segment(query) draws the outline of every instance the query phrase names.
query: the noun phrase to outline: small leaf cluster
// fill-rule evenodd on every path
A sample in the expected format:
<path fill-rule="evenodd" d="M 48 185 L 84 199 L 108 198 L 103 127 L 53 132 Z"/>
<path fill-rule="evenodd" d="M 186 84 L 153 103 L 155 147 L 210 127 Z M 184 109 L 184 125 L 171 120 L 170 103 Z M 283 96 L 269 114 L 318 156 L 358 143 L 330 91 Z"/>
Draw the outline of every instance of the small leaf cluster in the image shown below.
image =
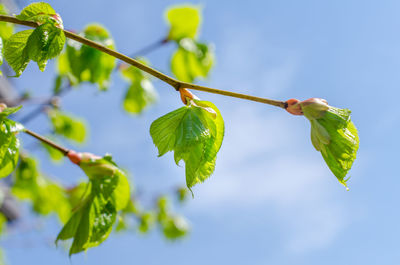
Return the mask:
<path fill-rule="evenodd" d="M 5 43 L 3 55 L 6 60 L 15 72 L 16 76 L 20 76 L 31 60 L 36 62 L 40 70 L 44 72 L 48 60 L 53 58 L 59 55 L 64 47 L 65 39 L 63 28 L 62 20 L 53 8 L 48 3 L 34 3 L 24 8 L 18 16 L 16 17 L 21 20 L 37 22 L 39 26 L 33 30 L 33 29 L 21 31 L 10 36 Z"/>
<path fill-rule="evenodd" d="M 118 224 L 117 228 L 119 231 L 128 229 L 130 225 L 129 221 L 132 216 L 135 218 L 137 225 L 137 230 L 141 233 L 147 233 L 157 225 L 167 239 L 174 240 L 182 238 L 187 235 L 190 229 L 190 225 L 184 217 L 176 214 L 171 211 L 171 203 L 167 196 L 163 195 L 157 199 L 154 209 L 142 210 L 137 200 L 133 199 L 122 212 Z"/>
<path fill-rule="evenodd" d="M 125 208 L 129 200 L 129 184 L 124 172 L 118 168 L 109 155 L 102 158 L 88 158 L 81 161 L 79 165 L 89 179 L 88 187 L 75 209 L 71 217 L 58 235 L 57 240 L 61 240 L 74 239 L 70 248 L 70 255 L 84 251 L 89 248 L 97 246 L 101 243 L 108 237 L 117 218 L 118 211 Z"/>
<path fill-rule="evenodd" d="M 73 40 L 68 40 L 65 51 L 60 56 L 58 60 L 58 71 L 60 76 L 68 79 L 72 85 L 77 85 L 83 82 L 89 82 L 97 85 L 100 90 L 107 90 L 110 83 L 110 78 L 116 64 L 115 58 L 91 47 L 82 44 Z M 110 49 L 115 49 L 114 41 L 109 32 L 100 24 L 91 24 L 86 26 L 81 34 L 88 39 L 96 42 Z"/>
<path fill-rule="evenodd" d="M 13 194 L 19 199 L 28 201 L 31 203 L 33 211 L 40 215 L 48 215 L 54 213 L 58 216 L 59 220 L 64 224 L 70 216 L 71 208 L 72 208 L 67 195 L 63 186 L 58 183 L 51 180 L 43 175 L 40 171 L 36 159 L 26 154 L 21 154 L 19 163 L 14 175 L 12 190 Z"/>

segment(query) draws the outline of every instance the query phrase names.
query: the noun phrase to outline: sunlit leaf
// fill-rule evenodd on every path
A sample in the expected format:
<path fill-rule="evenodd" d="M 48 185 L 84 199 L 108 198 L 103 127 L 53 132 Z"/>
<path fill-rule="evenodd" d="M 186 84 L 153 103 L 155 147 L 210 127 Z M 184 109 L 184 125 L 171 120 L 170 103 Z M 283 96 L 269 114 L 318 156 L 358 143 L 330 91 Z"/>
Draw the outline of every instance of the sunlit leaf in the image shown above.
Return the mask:
<path fill-rule="evenodd" d="M 56 15 L 56 11 L 47 3 L 41 2 L 37 2 L 29 5 L 24 8 L 19 15 L 15 16 L 19 19 L 29 21 L 27 20 L 43 23 L 47 22 L 48 20 L 52 15 Z"/>
<path fill-rule="evenodd" d="M 5 45 L 4 50 L 4 58 L 15 72 L 16 76 L 20 76 L 25 69 L 28 64 L 30 60 L 26 47 L 29 37 L 34 30 L 25 30 L 16 33 L 9 38 Z"/>
<path fill-rule="evenodd" d="M 5 108 L 0 114 L 0 178 L 6 177 L 13 172 L 17 164 L 20 145 L 19 139 L 16 136 L 17 133 L 23 130 L 23 126 L 22 125 L 7 118 L 9 115 L 14 113 L 20 109 L 20 106 L 15 108 Z"/>
<path fill-rule="evenodd" d="M 13 34 L 14 30 L 14 26 L 12 23 L 0 22 L 0 38 L 4 40 L 2 41 L 7 41 L 9 37 Z M 8 13 L 8 11 L 4 4 L 0 4 L 0 14 L 5 15 L 9 14 Z"/>
<path fill-rule="evenodd" d="M 76 118 L 61 111 L 56 109 L 52 109 L 48 111 L 48 115 L 52 124 L 54 132 L 78 143 L 83 143 L 86 138 L 87 131 L 85 123 L 82 119 Z"/>
<path fill-rule="evenodd" d="M 72 216 L 58 235 L 57 240 L 65 240 L 74 238 L 70 249 L 70 255 L 84 251 L 91 247 L 97 246 L 107 238 L 116 220 L 117 212 L 125 208 L 129 200 L 130 193 L 129 190 L 129 184 L 125 175 L 112 161 L 110 157 L 107 156 L 103 158 L 88 158 L 81 161 L 79 165 L 89 178 L 90 185 L 89 190 L 83 198 L 81 199 Z"/>
<path fill-rule="evenodd" d="M 212 47 L 203 43 L 199 43 L 187 38 L 180 40 L 178 49 L 173 55 L 171 61 L 171 68 L 174 75 L 180 80 L 186 82 L 192 82 L 196 79 L 201 78 L 203 79 L 207 77 L 214 63 L 214 56 Z"/>
<path fill-rule="evenodd" d="M 194 5 L 179 5 L 181 6 L 172 7 L 166 11 L 166 18 L 170 28 L 168 36 L 168 39 L 178 41 L 183 38 L 194 38 L 198 35 L 199 27 L 201 23 L 201 7 Z"/>
<path fill-rule="evenodd" d="M 150 133 L 154 143 L 158 149 L 160 157 L 169 151 L 174 151 L 175 162 L 178 164 L 180 160 L 184 160 L 185 164 L 186 178 L 186 183 L 189 188 L 207 179 L 214 172 L 216 156 L 221 146 L 224 134 L 224 123 L 221 115 L 216 107 L 211 102 L 194 100 L 189 102 L 187 106 L 180 108 L 161 117 L 153 122 L 150 128 Z"/>
<path fill-rule="evenodd" d="M 311 99 L 302 102 L 301 105 L 304 115 L 311 121 L 311 139 L 313 144 L 317 151 L 320 151 L 325 161 L 332 172 L 336 176 L 340 183 L 347 187 L 346 183 L 348 179 L 344 179 L 351 168 L 355 159 L 359 144 L 358 132 L 350 118 L 351 111 L 347 109 L 341 109 L 333 107 L 327 105 L 325 101 L 318 99 Z"/>

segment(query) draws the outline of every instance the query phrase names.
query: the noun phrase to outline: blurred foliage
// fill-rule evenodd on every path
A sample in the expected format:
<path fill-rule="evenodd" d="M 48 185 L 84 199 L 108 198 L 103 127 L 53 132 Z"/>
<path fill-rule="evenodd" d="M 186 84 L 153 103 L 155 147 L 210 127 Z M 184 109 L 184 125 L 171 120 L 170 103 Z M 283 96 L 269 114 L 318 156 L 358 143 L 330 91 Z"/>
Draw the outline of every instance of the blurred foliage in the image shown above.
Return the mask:
<path fill-rule="evenodd" d="M 122 75 L 130 84 L 124 98 L 123 102 L 123 106 L 126 111 L 133 114 L 139 114 L 148 106 L 152 104 L 157 100 L 158 96 L 150 80 L 150 76 L 135 67 L 131 66 L 127 66 L 120 69 Z M 140 62 L 141 62 L 149 66 L 148 62 L 141 58 Z"/>
<path fill-rule="evenodd" d="M 69 140 L 71 140 L 77 143 L 83 143 L 86 139 L 87 131 L 85 123 L 82 119 L 77 118 L 65 113 L 58 109 L 53 108 L 47 111 L 51 123 L 53 128 L 54 133 L 62 136 Z M 53 157 L 55 155 L 53 151 Z"/>
<path fill-rule="evenodd" d="M 58 59 L 58 69 L 59 75 L 67 77 L 73 86 L 85 81 L 97 84 L 100 90 L 106 90 L 109 86 L 111 74 L 115 66 L 115 58 L 98 50 L 72 40 L 68 40 L 65 52 L 60 55 Z M 83 36 L 104 46 L 111 49 L 115 49 L 114 41 L 108 31 L 102 26 L 98 24 L 91 24 L 86 27 L 82 33 Z"/>
<path fill-rule="evenodd" d="M 70 215 L 71 207 L 67 197 L 62 186 L 46 177 L 40 172 L 37 162 L 34 158 L 30 157 L 25 154 L 20 156 L 20 161 L 14 176 L 14 183 L 12 187 L 12 191 L 15 196 L 20 199 L 29 201 L 32 205 L 33 211 L 41 215 L 47 215 L 53 213 L 57 214 L 59 220 L 64 224 Z"/>

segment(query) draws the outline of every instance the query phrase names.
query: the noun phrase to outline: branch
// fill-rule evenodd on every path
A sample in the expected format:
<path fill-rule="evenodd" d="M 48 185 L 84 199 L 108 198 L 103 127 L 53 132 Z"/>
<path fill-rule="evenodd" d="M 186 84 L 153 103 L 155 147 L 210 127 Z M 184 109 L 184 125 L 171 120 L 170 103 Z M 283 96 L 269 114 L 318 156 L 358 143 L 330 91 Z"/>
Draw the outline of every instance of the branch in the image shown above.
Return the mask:
<path fill-rule="evenodd" d="M 110 55 L 125 62 L 167 83 L 173 87 L 177 90 L 184 88 L 189 88 L 195 90 L 201 91 L 233 97 L 239 98 L 247 100 L 254 101 L 283 108 L 286 108 L 286 103 L 282 101 L 273 100 L 259 97 L 227 91 L 201 86 L 194 84 L 179 81 L 152 68 L 148 66 L 143 64 L 138 61 L 118 52 L 105 47 L 97 43 L 72 32 L 64 30 L 64 34 L 69 38 L 91 47 Z M 23 21 L 11 16 L 5 15 L 0 15 L 0 21 L 8 22 L 21 25 L 32 27 L 37 27 L 40 25 L 38 23 L 31 21 Z"/>
<path fill-rule="evenodd" d="M 70 150 L 63 147 L 44 137 L 30 130 L 26 129 L 24 129 L 24 132 L 33 137 L 37 139 L 42 142 L 43 142 L 52 147 L 58 150 L 64 154 L 64 156 L 67 156 L 70 151 Z"/>

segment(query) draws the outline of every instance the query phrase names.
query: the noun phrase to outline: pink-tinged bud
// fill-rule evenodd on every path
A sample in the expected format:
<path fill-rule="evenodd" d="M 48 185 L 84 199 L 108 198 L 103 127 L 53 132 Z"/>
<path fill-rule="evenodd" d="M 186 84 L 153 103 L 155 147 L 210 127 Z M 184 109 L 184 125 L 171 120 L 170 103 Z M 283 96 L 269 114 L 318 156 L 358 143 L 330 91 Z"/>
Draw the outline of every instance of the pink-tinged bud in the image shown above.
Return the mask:
<path fill-rule="evenodd" d="M 197 97 L 188 90 L 189 89 L 184 88 L 180 88 L 179 90 L 181 99 L 183 103 L 183 104 L 187 105 L 187 99 L 191 100 L 196 99 L 198 100 L 199 98 Z"/>
<path fill-rule="evenodd" d="M 8 107 L 7 106 L 5 103 L 4 103 L 0 103 L 0 112 L 1 112 Z"/>
<path fill-rule="evenodd" d="M 56 13 L 57 14 L 52 14 L 51 17 L 56 20 L 58 25 L 56 26 L 62 29 L 64 29 L 63 24 L 63 22 L 60 15 Z"/>
<path fill-rule="evenodd" d="M 288 112 L 294 115 L 303 115 L 303 113 L 301 107 L 299 103 L 300 101 L 297 99 L 290 99 L 286 101 L 287 106 L 286 109 Z"/>
<path fill-rule="evenodd" d="M 73 164 L 79 165 L 82 159 L 82 157 L 81 153 L 78 153 L 72 150 L 70 150 L 67 154 L 67 156 Z"/>
<path fill-rule="evenodd" d="M 299 103 L 301 106 L 303 112 L 306 117 L 311 120 L 321 118 L 329 108 L 329 106 L 326 100 L 325 99 L 317 98 L 310 98 Z"/>
<path fill-rule="evenodd" d="M 81 157 L 81 161 L 84 162 L 88 162 L 100 159 L 102 158 L 98 156 L 91 153 L 86 152 L 84 153 L 80 153 Z"/>

